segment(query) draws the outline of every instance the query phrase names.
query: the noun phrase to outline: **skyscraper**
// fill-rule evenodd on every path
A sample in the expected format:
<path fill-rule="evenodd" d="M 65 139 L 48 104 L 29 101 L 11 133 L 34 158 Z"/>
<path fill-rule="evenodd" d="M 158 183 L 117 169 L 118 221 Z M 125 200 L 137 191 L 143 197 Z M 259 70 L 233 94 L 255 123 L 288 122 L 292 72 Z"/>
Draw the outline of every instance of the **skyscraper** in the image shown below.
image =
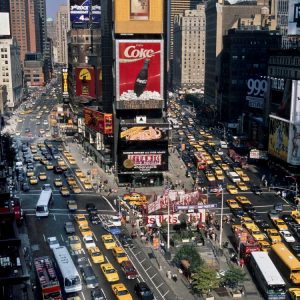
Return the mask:
<path fill-rule="evenodd" d="M 46 15 L 46 5 L 45 0 L 34 0 L 35 14 L 35 20 L 36 27 L 35 25 L 36 30 L 37 48 L 37 52 L 44 53 L 46 47 L 47 39 Z"/>
<path fill-rule="evenodd" d="M 67 64 L 68 62 L 68 58 L 67 37 L 67 32 L 70 28 L 69 14 L 67 5 L 61 5 L 57 13 L 56 24 L 57 47 L 57 62 L 63 64 Z"/>
<path fill-rule="evenodd" d="M 0 12 L 9 12 L 10 10 L 10 1 L 8 0 L 1 0 L 0 3 Z"/>

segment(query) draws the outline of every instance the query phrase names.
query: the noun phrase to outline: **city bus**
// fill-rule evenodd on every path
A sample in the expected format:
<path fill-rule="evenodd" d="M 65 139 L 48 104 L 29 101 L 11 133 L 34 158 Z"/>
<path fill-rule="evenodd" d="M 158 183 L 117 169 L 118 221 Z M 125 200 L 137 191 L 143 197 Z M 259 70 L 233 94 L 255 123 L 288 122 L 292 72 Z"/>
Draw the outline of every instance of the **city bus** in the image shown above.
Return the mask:
<path fill-rule="evenodd" d="M 267 252 L 261 251 L 257 251 L 255 252 L 251 252 L 250 260 L 248 265 L 252 275 L 255 280 L 258 287 L 262 293 L 265 299 L 269 300 L 278 299 L 282 299 L 282 300 L 286 299 L 286 286 L 284 281 L 274 264 L 270 258 Z"/>
<path fill-rule="evenodd" d="M 282 275 L 283 275 L 293 283 L 296 284 L 300 284 L 300 262 L 297 257 L 296 258 L 287 247 L 282 243 L 277 243 L 271 246 L 270 256 L 274 263 L 275 262 Z"/>
<path fill-rule="evenodd" d="M 50 257 L 46 256 L 42 257 L 39 257 L 34 259 L 34 264 L 39 284 L 39 289 L 41 290 L 42 298 L 44 300 L 61 300 L 62 298 L 60 285 L 54 268 L 53 263 Z"/>
<path fill-rule="evenodd" d="M 81 280 L 79 274 L 69 253 L 69 252 L 65 246 L 61 246 L 56 248 L 52 249 L 54 254 L 55 259 L 57 263 L 58 268 L 62 277 L 63 286 L 64 290 L 66 293 L 70 293 L 77 292 L 82 290 L 82 285 Z"/>
<path fill-rule="evenodd" d="M 52 190 L 50 185 L 48 184 L 44 184 L 41 192 L 40 196 L 36 205 L 36 216 L 39 217 L 47 217 L 49 214 L 49 206 L 53 200 Z"/>

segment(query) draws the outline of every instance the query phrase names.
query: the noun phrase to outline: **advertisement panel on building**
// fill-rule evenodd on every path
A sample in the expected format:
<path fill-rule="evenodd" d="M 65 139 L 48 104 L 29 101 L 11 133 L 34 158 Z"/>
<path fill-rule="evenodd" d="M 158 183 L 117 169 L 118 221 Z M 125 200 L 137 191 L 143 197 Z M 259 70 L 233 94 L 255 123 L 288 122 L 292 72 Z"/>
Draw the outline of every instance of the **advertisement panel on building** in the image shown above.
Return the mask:
<path fill-rule="evenodd" d="M 288 14 L 288 35 L 299 35 L 300 33 L 300 0 L 289 0 L 288 3 L 289 3 Z"/>
<path fill-rule="evenodd" d="M 248 107 L 262 109 L 264 108 L 264 98 L 265 94 L 267 91 L 267 80 L 259 77 L 252 77 L 247 80 L 247 90 L 246 101 L 248 101 Z"/>
<path fill-rule="evenodd" d="M 69 96 L 68 87 L 68 70 L 67 68 L 63 68 L 62 73 L 62 85 L 63 97 L 65 97 Z"/>
<path fill-rule="evenodd" d="M 77 67 L 75 72 L 76 80 L 76 96 L 86 96 L 94 98 L 96 97 L 95 80 L 95 71 L 93 67 L 87 67 L 83 68 L 81 67 Z"/>
<path fill-rule="evenodd" d="M 92 109 L 85 107 L 83 112 L 84 114 L 84 122 L 86 126 L 98 132 L 100 132 L 104 134 L 112 134 L 113 132 L 112 114 L 100 112 L 93 109 Z"/>
<path fill-rule="evenodd" d="M 164 171 L 168 169 L 168 155 L 166 150 L 159 151 L 148 151 L 123 151 L 120 157 L 120 171 L 124 173 L 130 173 L 139 171 L 140 172 Z"/>
<path fill-rule="evenodd" d="M 70 0 L 70 19 L 71 23 L 89 23 L 90 21 L 90 15 L 93 22 L 94 23 L 100 23 L 101 17 L 101 10 L 100 1 L 94 0 Z"/>
<path fill-rule="evenodd" d="M 288 156 L 289 134 L 289 122 L 283 119 L 275 117 L 270 115 L 269 128 L 268 153 L 275 157 L 276 157 L 286 162 L 288 160 Z"/>
<path fill-rule="evenodd" d="M 164 15 L 163 6 L 163 0 L 126 0 L 128 1 L 120 0 L 114 0 L 114 17 L 115 33 L 145 34 L 150 33 L 160 34 L 163 33 L 163 19 Z"/>
<path fill-rule="evenodd" d="M 166 214 L 160 215 L 162 214 L 158 215 L 148 215 L 146 221 L 148 225 L 152 225 L 156 224 L 157 226 L 161 226 L 161 224 L 167 222 L 168 220 L 168 215 Z M 201 209 L 198 213 L 187 213 L 188 218 L 188 222 L 196 224 L 203 222 L 205 218 L 205 209 Z M 180 222 L 180 214 L 170 214 L 169 217 L 169 224 L 179 224 Z"/>
<path fill-rule="evenodd" d="M 290 123 L 289 130 L 289 139 L 288 154 L 288 158 L 287 162 L 290 164 L 295 165 L 300 165 L 300 153 L 299 149 L 300 143 L 300 125 L 299 123 L 297 124 Z"/>
<path fill-rule="evenodd" d="M 293 80 L 292 83 L 291 103 L 291 112 L 290 121 L 293 123 L 299 123 L 300 121 L 300 80 Z"/>
<path fill-rule="evenodd" d="M 99 23 L 100 25 L 101 19 L 101 1 L 97 0 L 91 0 L 91 4 L 92 6 L 91 10 L 92 14 L 92 19 L 94 23 Z"/>
<path fill-rule="evenodd" d="M 116 45 L 116 97 L 117 101 L 130 101 L 137 100 L 141 101 L 146 100 L 159 100 L 163 99 L 163 40 L 117 40 Z"/>
<path fill-rule="evenodd" d="M 7 12 L 0 12 L 0 36 L 10 36 L 10 26 L 9 13 Z"/>
<path fill-rule="evenodd" d="M 168 128 L 162 128 L 153 126 L 149 126 L 145 125 L 147 126 L 136 126 L 128 128 L 126 127 L 122 127 L 121 129 L 120 136 L 121 140 L 130 141 L 153 141 L 166 140 L 168 137 Z"/>

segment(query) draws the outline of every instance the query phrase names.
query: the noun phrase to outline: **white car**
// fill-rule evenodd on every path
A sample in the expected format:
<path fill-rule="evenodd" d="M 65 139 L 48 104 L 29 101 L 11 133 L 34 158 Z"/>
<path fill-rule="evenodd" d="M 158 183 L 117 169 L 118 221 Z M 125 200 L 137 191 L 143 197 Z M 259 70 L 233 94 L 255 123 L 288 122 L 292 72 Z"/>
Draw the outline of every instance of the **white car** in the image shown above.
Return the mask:
<path fill-rule="evenodd" d="M 295 242 L 295 238 L 293 236 L 290 232 L 289 230 L 282 230 L 278 232 L 280 233 L 280 234 L 286 242 L 290 243 L 294 243 Z"/>
<path fill-rule="evenodd" d="M 56 249 L 54 248 L 60 247 L 60 245 L 56 237 L 48 237 L 47 240 L 48 244 L 51 249 Z"/>
<path fill-rule="evenodd" d="M 85 236 L 83 237 L 83 241 L 85 245 L 85 246 L 88 250 L 88 248 L 96 247 L 95 241 L 94 241 L 93 237 L 89 236 Z"/>
<path fill-rule="evenodd" d="M 111 216 L 111 220 L 110 218 L 111 223 L 115 226 L 121 226 L 121 221 L 119 216 Z"/>

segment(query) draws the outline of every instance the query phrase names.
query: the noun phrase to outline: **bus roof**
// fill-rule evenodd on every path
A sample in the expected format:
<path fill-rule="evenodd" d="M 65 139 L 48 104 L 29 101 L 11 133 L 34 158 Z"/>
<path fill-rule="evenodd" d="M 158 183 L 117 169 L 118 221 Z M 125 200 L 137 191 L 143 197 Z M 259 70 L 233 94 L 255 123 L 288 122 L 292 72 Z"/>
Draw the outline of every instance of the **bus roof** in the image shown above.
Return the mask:
<path fill-rule="evenodd" d="M 269 256 L 267 252 L 259 251 L 255 251 L 250 253 L 258 266 L 264 278 L 268 285 L 285 285 L 285 283 L 283 279 L 272 261 Z"/>
<path fill-rule="evenodd" d="M 295 257 L 283 243 L 277 243 L 271 246 L 272 249 L 280 258 L 285 265 L 291 270 L 300 270 L 300 262 L 297 257 Z"/>
<path fill-rule="evenodd" d="M 52 194 L 52 190 L 42 190 L 42 191 L 39 198 L 36 206 L 48 206 L 48 204 Z"/>

